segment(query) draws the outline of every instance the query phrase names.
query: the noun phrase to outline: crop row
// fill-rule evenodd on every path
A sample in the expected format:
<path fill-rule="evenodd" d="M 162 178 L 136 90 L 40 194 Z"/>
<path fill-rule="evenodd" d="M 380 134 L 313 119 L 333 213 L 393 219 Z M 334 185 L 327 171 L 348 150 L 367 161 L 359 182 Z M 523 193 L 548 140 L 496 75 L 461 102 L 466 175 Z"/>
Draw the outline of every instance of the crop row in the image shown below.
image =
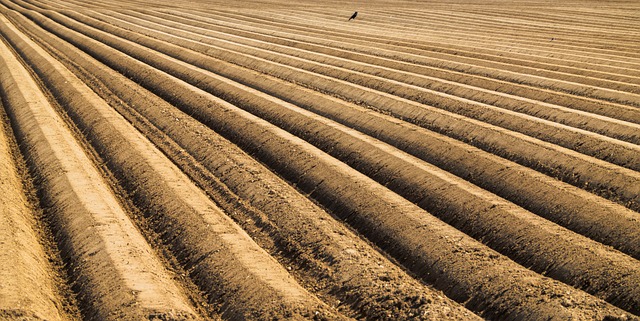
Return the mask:
<path fill-rule="evenodd" d="M 472 141 L 476 146 L 544 172 L 551 172 L 556 176 L 580 187 L 586 186 L 593 190 L 600 191 L 603 196 L 628 204 L 631 208 L 635 208 L 639 176 L 636 172 L 620 168 L 616 169 L 609 164 L 524 136 L 519 135 L 432 108 L 428 109 L 423 105 L 411 102 L 351 85 L 342 80 L 318 77 L 309 73 L 302 73 L 297 70 L 288 70 L 276 63 L 271 68 L 266 60 L 248 61 L 235 53 L 227 53 L 210 46 L 184 41 L 176 37 L 172 39 L 176 44 L 193 48 L 216 58 L 193 54 L 174 45 L 136 35 L 135 41 L 156 48 L 169 55 L 265 92 L 277 97 L 296 104 L 301 104 L 299 99 L 291 97 L 291 91 L 273 80 L 246 72 L 236 72 L 232 65 L 221 64 L 217 58 L 227 59 L 233 62 L 254 68 L 263 73 L 274 74 L 297 84 L 307 83 L 326 92 L 330 92 L 339 97 L 350 97 L 376 109 L 387 111 L 401 118 L 467 142 Z M 620 161 L 632 168 L 640 163 L 633 160 L 638 154 L 634 145 L 629 144 L 629 150 L 601 154 L 601 157 L 614 158 L 618 155 Z M 576 144 L 602 152 L 602 145 L 596 144 L 590 147 L 588 143 L 578 141 Z M 128 32 L 95 22 L 115 33 L 122 35 Z M 139 54 L 134 53 L 123 45 L 118 45 L 124 50 L 139 57 L 144 54 L 144 49 L 138 49 Z M 614 172 L 619 173 L 617 181 L 611 179 Z M 152 58 L 142 58 L 145 62 L 153 64 Z M 314 95 L 318 99 L 323 99 L 322 95 Z M 568 137 L 563 137 L 567 142 L 572 140 Z M 579 167 L 575 163 L 584 164 Z"/>
<path fill-rule="evenodd" d="M 628 106 L 604 116 L 522 97 L 513 92 L 539 93 L 547 85 L 514 85 L 506 81 L 502 93 L 426 74 L 432 69 L 453 77 L 451 70 L 422 62 L 437 61 L 495 71 L 487 75 L 497 83 L 508 69 L 525 78 L 528 66 L 554 69 L 535 60 L 494 59 L 492 52 L 464 53 L 460 59 L 449 57 L 455 49 L 399 41 L 390 36 L 374 39 L 361 27 L 355 27 L 351 43 L 326 13 L 310 10 L 309 17 L 325 23 L 322 28 L 310 29 L 296 11 L 273 11 L 263 16 L 226 10 L 209 10 L 195 14 L 148 11 L 93 11 L 42 0 L 0 0 L 0 34 L 41 81 L 36 84 L 15 59 L 4 74 L 21 75 L 3 78 L 3 102 L 35 178 L 55 231 L 85 314 L 89 319 L 137 318 L 143 315 L 172 319 L 202 318 L 205 309 L 225 319 L 258 318 L 426 318 L 477 319 L 468 309 L 485 318 L 539 320 L 570 316 L 582 319 L 630 318 L 624 311 L 640 314 L 640 253 L 637 248 L 640 183 L 636 107 Z M 632 105 L 633 93 L 607 97 L 612 83 L 586 75 L 583 80 L 600 87 L 585 95 Z M 189 277 L 178 282 L 168 275 L 166 261 L 174 258 Z M 543 78 L 550 84 L 571 84 L 566 77 L 549 70 Z M 168 251 L 159 258 L 149 245 L 155 233 Z M 192 281 L 213 308 L 204 308 L 189 286 Z M 123 192 L 132 204 L 124 206 L 108 185 Z M 132 265 L 118 254 L 139 253 Z M 85 213 L 80 223 L 72 221 L 69 211 Z M 291 13 L 290 26 L 284 31 L 283 12 Z M 418 73 L 406 73 L 413 63 L 422 68 Z M 30 117 L 27 112 L 47 113 L 47 118 Z M 389 55 L 373 54 L 374 49 L 388 50 Z M 79 131 L 64 131 L 65 121 Z M 60 172 L 74 178 L 54 180 Z M 95 169 L 91 163 L 103 163 L 105 168 Z M 133 206 L 145 216 L 137 219 Z M 548 92 L 559 100 L 565 94 Z"/>
<path fill-rule="evenodd" d="M 226 318 L 278 318 L 295 316 L 336 319 L 336 315 L 294 283 L 281 266 L 275 266 L 273 259 L 266 259 L 261 249 L 251 249 L 256 245 L 246 244 L 246 236 L 230 223 L 227 218 L 209 205 L 208 209 L 201 193 L 193 189 L 177 169 L 166 163 L 139 135 L 137 139 L 119 116 L 113 115 L 114 111 L 104 107 L 105 103 L 98 100 L 88 103 L 82 100 L 65 85 L 68 79 L 47 71 L 47 64 L 35 57 L 32 48 L 23 48 L 23 54 L 36 69 L 44 68 L 38 72 L 50 85 L 63 104 L 69 108 L 68 112 L 131 195 L 134 201 L 148 216 L 157 232 L 166 237 L 166 242 L 175 247 L 176 256 L 184 264 L 203 291 L 208 292 L 211 303 L 222 305 L 220 313 Z M 359 276 L 352 281 L 338 281 L 345 277 L 345 273 L 324 272 L 327 278 L 340 278 L 332 282 L 334 287 L 344 282 L 343 288 L 351 289 L 354 293 L 345 292 L 348 303 L 357 306 L 364 316 L 390 318 L 390 313 L 397 309 L 395 316 L 412 313 L 434 319 L 475 319 L 472 314 L 415 281 L 355 237 L 343 227 L 322 227 L 322 218 L 316 218 L 313 224 L 324 231 L 320 240 L 334 239 L 335 244 L 318 246 L 318 251 L 340 272 L 348 272 Z M 405 288 L 393 292 L 400 305 L 396 307 L 381 305 L 390 280 Z M 302 249 L 314 240 L 303 239 L 291 244 Z M 357 250 L 358 258 L 345 257 L 341 250 Z M 127 90 L 118 79 L 113 79 L 111 85 L 120 85 L 121 90 Z M 6 37 L 20 43 L 9 31 L 4 30 Z M 237 188 L 247 188 L 245 181 L 237 181 Z M 362 271 L 352 266 L 354 259 Z M 133 317 L 130 312 L 119 317 Z M 229 163 L 218 169 L 224 172 Z M 290 232 L 295 227 L 285 226 Z M 280 218 L 280 225 L 287 221 Z M 321 264 L 316 258 L 314 264 Z"/>

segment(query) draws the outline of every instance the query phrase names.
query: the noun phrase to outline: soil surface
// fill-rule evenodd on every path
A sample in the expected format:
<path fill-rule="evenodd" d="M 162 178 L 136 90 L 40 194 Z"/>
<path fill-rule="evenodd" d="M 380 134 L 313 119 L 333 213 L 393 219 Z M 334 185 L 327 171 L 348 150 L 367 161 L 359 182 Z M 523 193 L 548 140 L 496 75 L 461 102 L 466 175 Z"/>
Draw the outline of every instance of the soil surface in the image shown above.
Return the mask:
<path fill-rule="evenodd" d="M 640 121 L 640 5 L 632 1 L 509 1 L 435 0 L 426 4 L 409 1 L 246 1 L 153 1 L 0 0 L 0 225 L 0 319 L 5 320 L 597 320 L 640 320 Z"/>

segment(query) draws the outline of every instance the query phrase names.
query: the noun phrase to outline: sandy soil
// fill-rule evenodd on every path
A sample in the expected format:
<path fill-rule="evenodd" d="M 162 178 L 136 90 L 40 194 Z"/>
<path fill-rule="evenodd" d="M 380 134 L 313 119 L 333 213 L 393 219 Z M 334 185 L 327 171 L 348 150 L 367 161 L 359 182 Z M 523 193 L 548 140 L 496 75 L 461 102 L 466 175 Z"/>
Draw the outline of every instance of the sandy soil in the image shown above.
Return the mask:
<path fill-rule="evenodd" d="M 0 133 L 0 211 L 0 318 L 10 320 L 347 320 L 638 320 L 640 311 L 640 161 L 640 64 L 637 3 L 578 1 L 572 3 L 444 0 L 421 4 L 407 1 L 291 2 L 117 1 L 0 0 L 0 90 L 3 122 Z"/>

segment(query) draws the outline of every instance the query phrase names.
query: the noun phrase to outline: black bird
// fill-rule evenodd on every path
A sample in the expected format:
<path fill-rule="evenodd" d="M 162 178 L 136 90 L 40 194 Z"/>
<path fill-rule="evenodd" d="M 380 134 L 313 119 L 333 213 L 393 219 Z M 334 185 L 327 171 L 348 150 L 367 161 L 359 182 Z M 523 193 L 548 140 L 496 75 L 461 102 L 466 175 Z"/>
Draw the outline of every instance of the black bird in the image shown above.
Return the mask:
<path fill-rule="evenodd" d="M 356 17 L 358 13 L 357 10 L 356 13 L 355 11 L 351 17 L 350 17 L 348 21 L 349 21 L 356 18 Z"/>

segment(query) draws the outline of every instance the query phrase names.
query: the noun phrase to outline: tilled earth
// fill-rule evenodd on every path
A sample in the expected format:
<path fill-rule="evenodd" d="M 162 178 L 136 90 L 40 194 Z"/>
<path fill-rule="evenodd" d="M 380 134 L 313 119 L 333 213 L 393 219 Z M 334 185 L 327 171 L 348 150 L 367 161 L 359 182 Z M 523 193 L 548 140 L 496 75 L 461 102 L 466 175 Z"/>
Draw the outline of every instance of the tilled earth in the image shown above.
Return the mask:
<path fill-rule="evenodd" d="M 248 1 L 0 0 L 0 309 L 2 320 L 426 320 L 638 320 L 640 315 L 640 40 L 640 4 L 633 1 L 452 1 Z"/>

